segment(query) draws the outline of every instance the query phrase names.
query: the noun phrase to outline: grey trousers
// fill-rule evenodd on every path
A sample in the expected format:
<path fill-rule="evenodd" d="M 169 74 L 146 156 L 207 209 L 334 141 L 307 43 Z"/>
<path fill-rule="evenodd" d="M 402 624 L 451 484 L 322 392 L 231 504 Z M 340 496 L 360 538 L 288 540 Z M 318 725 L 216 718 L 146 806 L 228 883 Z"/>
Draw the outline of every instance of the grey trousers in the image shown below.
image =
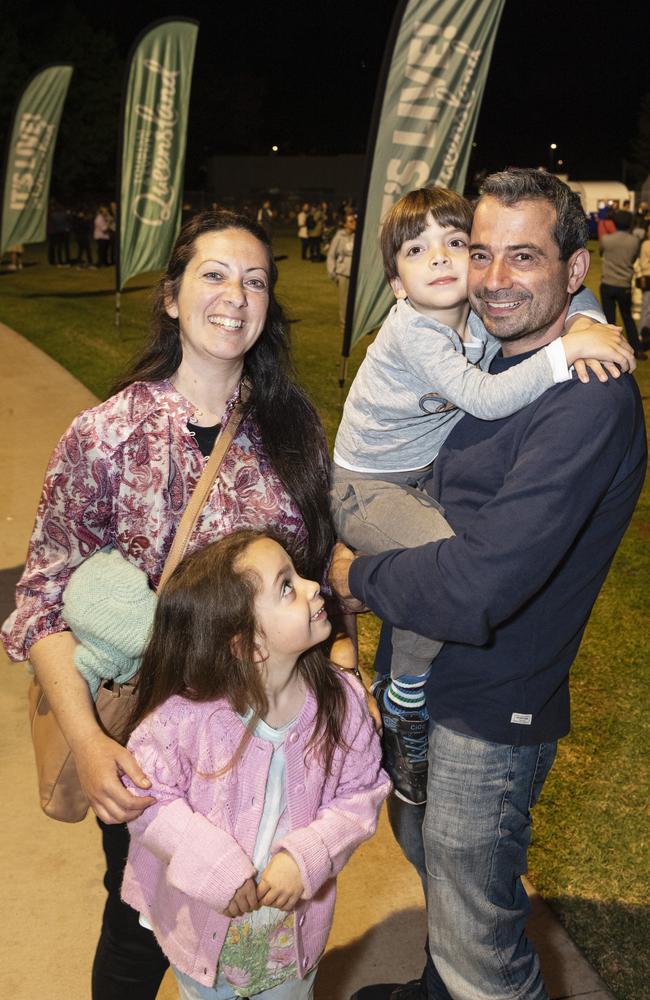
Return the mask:
<path fill-rule="evenodd" d="M 332 475 L 331 504 L 334 522 L 339 536 L 350 548 L 374 555 L 397 547 L 411 547 L 453 536 L 454 532 L 445 519 L 443 508 L 418 485 L 429 476 L 430 469 L 413 472 L 373 474 L 352 472 L 334 464 Z M 424 673 L 440 650 L 442 643 L 406 630 L 393 629 L 393 652 L 390 677 L 395 678 Z"/>

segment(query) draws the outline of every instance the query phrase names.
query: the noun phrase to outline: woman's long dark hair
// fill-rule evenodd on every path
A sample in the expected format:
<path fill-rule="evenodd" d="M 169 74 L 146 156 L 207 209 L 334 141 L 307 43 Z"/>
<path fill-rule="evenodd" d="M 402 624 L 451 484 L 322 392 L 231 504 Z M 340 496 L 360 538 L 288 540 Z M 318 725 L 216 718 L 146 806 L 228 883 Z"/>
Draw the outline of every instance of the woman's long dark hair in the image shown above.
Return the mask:
<path fill-rule="evenodd" d="M 257 633 L 253 605 L 260 581 L 254 573 L 237 570 L 237 562 L 253 541 L 274 536 L 270 532 L 242 529 L 194 552 L 182 560 L 160 593 L 151 638 L 146 648 L 138 678 L 134 707 L 123 736 L 127 737 L 142 719 L 175 694 L 198 702 L 227 698 L 234 710 L 243 716 L 252 707 L 255 718 L 263 717 L 268 710 L 268 703 L 256 656 Z M 297 669 L 314 696 L 317 704 L 315 728 L 309 743 L 329 772 L 334 749 L 345 746 L 342 736 L 346 702 L 340 671 L 331 665 L 319 647 L 305 652 L 298 660 Z"/>
<path fill-rule="evenodd" d="M 308 533 L 306 552 L 296 554 L 298 571 L 319 580 L 335 538 L 328 500 L 328 472 L 325 459 L 326 445 L 321 423 L 312 404 L 293 378 L 287 320 L 274 292 L 278 275 L 269 239 L 262 227 L 244 215 L 224 210 L 199 213 L 184 225 L 172 250 L 167 268 L 154 291 L 150 339 L 127 372 L 113 387 L 112 395 L 137 381 L 159 381 L 171 377 L 181 364 L 182 354 L 178 320 L 168 316 L 164 303 L 177 298 L 185 271 L 194 254 L 196 239 L 204 234 L 231 229 L 245 230 L 265 247 L 269 260 L 269 307 L 263 332 L 244 358 L 244 371 L 253 385 L 249 406 L 260 429 L 264 449 L 274 470 L 300 510 Z"/>

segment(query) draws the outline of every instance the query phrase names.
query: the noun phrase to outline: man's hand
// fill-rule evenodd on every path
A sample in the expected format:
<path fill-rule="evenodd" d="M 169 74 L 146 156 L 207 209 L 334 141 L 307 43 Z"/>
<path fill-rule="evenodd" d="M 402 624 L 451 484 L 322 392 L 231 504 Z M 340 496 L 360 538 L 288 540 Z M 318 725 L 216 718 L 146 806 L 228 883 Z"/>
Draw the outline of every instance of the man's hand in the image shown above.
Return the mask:
<path fill-rule="evenodd" d="M 262 874 L 257 889 L 257 898 L 260 905 L 272 906 L 288 912 L 294 909 L 304 892 L 304 887 L 298 865 L 287 852 L 280 850 L 271 860 Z"/>
<path fill-rule="evenodd" d="M 328 582 L 337 596 L 345 605 L 347 611 L 366 611 L 365 606 L 352 595 L 349 589 L 348 579 L 350 567 L 356 555 L 341 542 L 337 542 L 334 547 L 328 575 Z"/>
<path fill-rule="evenodd" d="M 92 737 L 75 746 L 75 762 L 81 785 L 96 815 L 105 823 L 114 824 L 132 821 L 157 800 L 152 796 L 136 796 L 125 787 L 120 779 L 120 774 L 126 774 L 137 787 L 147 789 L 151 784 L 132 754 L 118 743 L 99 731 Z"/>
<path fill-rule="evenodd" d="M 226 909 L 223 911 L 225 915 L 232 918 L 242 916 L 253 911 L 258 908 L 257 887 L 252 877 L 248 878 L 240 888 L 236 891 Z"/>

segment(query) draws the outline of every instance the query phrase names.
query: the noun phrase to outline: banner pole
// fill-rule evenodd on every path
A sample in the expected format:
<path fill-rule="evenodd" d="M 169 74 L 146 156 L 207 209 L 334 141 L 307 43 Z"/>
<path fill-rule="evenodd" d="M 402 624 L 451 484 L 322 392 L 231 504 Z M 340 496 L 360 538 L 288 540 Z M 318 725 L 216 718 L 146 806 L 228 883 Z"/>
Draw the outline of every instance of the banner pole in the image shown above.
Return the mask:
<path fill-rule="evenodd" d="M 340 392 L 340 406 L 343 407 L 345 399 L 344 396 L 345 386 L 347 379 L 347 374 L 349 357 L 345 356 L 341 356 L 341 361 L 339 382 Z"/>

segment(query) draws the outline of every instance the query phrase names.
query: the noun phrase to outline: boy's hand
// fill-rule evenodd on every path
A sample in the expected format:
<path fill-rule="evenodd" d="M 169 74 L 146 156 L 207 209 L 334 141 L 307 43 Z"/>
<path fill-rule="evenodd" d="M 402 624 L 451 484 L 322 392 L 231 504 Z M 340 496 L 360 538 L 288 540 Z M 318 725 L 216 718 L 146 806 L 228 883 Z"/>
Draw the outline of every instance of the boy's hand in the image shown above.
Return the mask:
<path fill-rule="evenodd" d="M 593 372 L 602 383 L 608 381 L 608 375 L 614 378 L 620 378 L 621 370 L 617 365 L 610 362 L 601 362 L 591 358 L 589 359 L 577 359 L 574 365 L 574 369 L 579 380 L 585 383 L 589 381 L 589 371 Z M 628 371 L 633 372 L 637 366 L 636 358 L 633 355 Z"/>
<path fill-rule="evenodd" d="M 231 918 L 238 917 L 257 909 L 258 904 L 257 891 L 257 887 L 253 878 L 249 878 L 235 893 L 223 913 Z"/>
<path fill-rule="evenodd" d="M 260 905 L 272 906 L 288 912 L 294 909 L 304 892 L 304 887 L 298 866 L 291 856 L 286 851 L 280 851 L 271 860 L 262 874 L 257 887 L 257 900 Z"/>
<path fill-rule="evenodd" d="M 618 327 L 594 322 L 587 317 L 579 316 L 571 324 L 568 332 L 563 335 L 562 339 L 568 366 L 575 365 L 577 374 L 581 381 L 587 382 L 589 378 L 587 367 L 602 381 L 607 381 L 607 371 L 613 377 L 618 378 L 620 373 L 617 367 L 624 371 L 633 371 L 636 366 L 633 350 Z"/>

